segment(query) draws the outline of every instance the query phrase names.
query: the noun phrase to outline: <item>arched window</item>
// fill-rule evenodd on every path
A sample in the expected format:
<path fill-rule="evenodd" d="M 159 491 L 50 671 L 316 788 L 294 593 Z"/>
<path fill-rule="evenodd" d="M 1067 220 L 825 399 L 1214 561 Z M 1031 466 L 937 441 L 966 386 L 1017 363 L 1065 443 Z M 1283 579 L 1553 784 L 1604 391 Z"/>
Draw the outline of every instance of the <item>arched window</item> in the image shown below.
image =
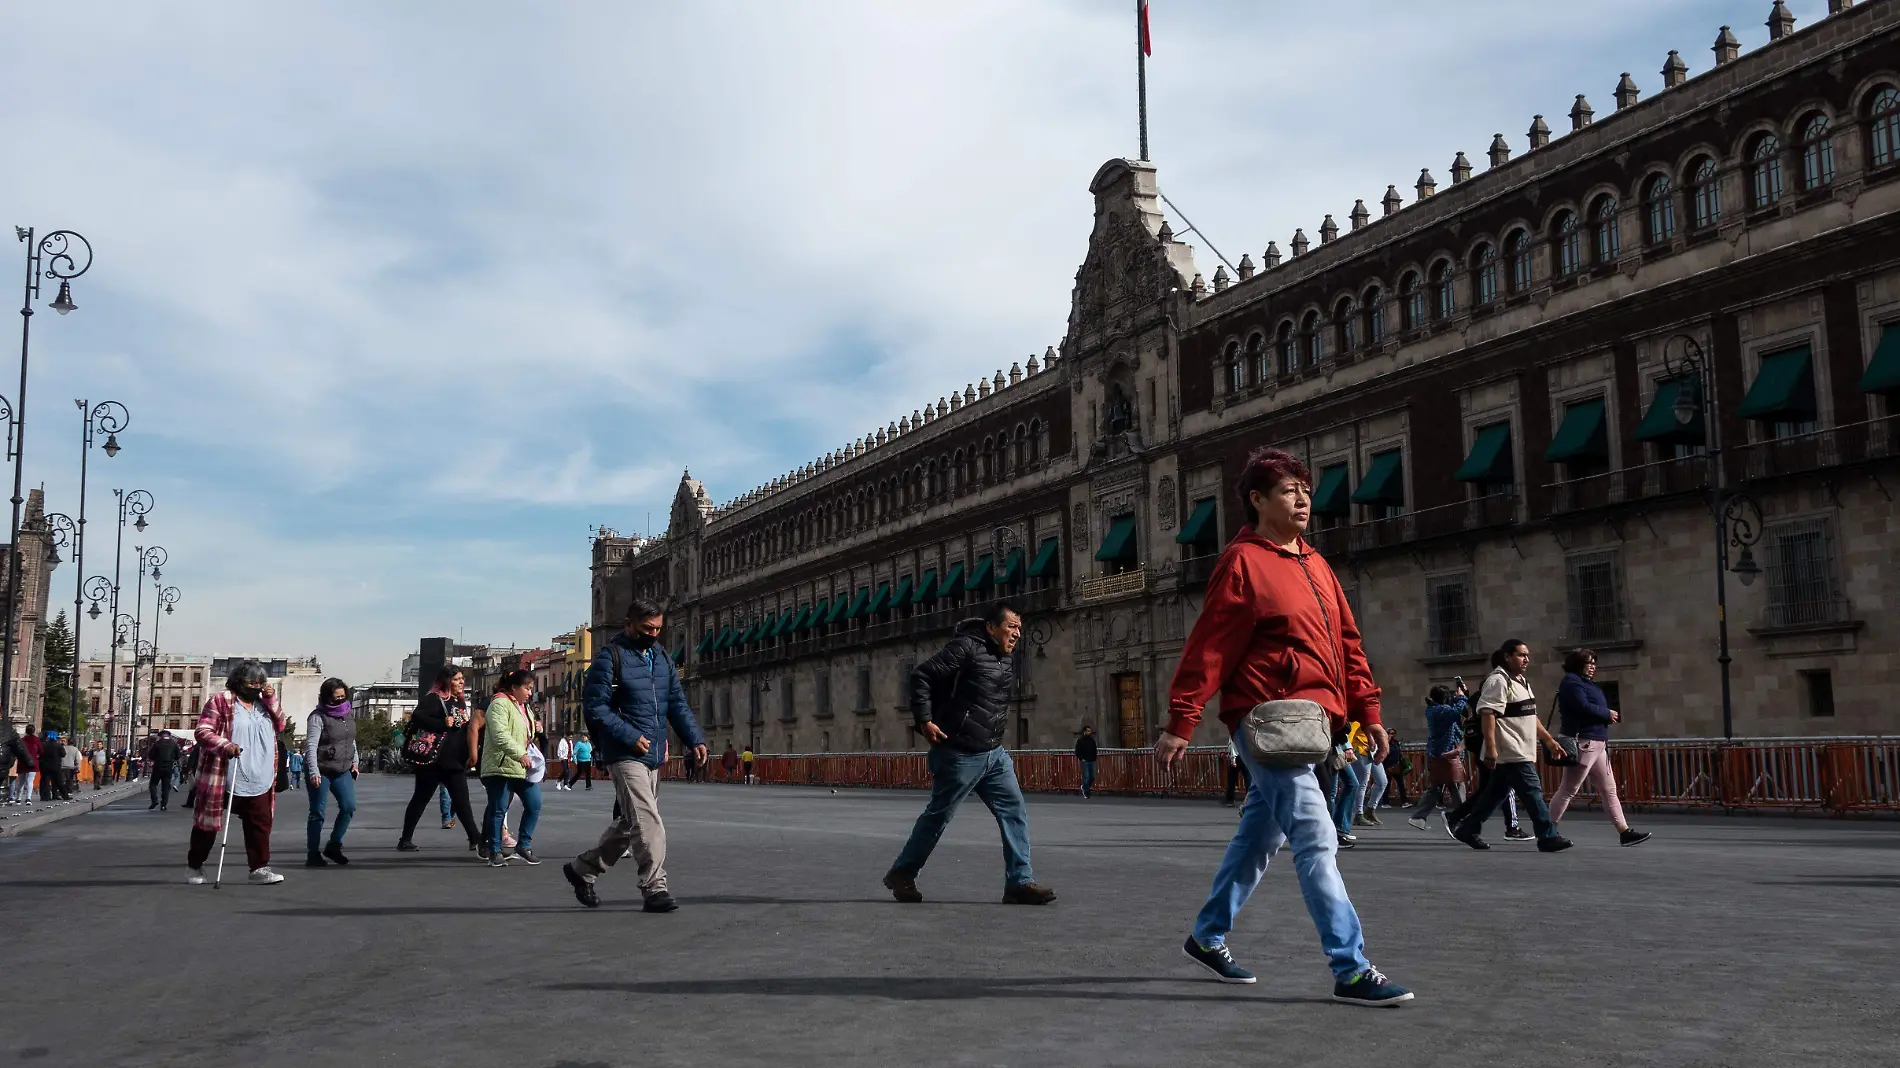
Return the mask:
<path fill-rule="evenodd" d="M 1600 265 L 1611 265 L 1620 257 L 1620 234 L 1618 218 L 1619 204 L 1613 196 L 1604 195 L 1596 201 L 1593 210 L 1596 263 Z"/>
<path fill-rule="evenodd" d="M 1355 303 L 1351 297 L 1344 297 L 1337 302 L 1333 313 L 1336 349 L 1342 354 L 1356 351 L 1360 345 L 1360 327 L 1358 311 Z"/>
<path fill-rule="evenodd" d="M 1751 207 L 1758 210 L 1774 206 L 1783 196 L 1782 173 L 1778 140 L 1771 134 L 1763 133 L 1756 138 L 1747 154 L 1751 196 Z"/>
<path fill-rule="evenodd" d="M 1529 292 L 1532 280 L 1532 259 L 1531 244 L 1527 231 L 1517 230 L 1507 237 L 1506 245 L 1509 273 L 1510 292 L 1515 295 Z"/>
<path fill-rule="evenodd" d="M 1407 331 L 1415 330 L 1423 326 L 1426 321 L 1425 296 L 1417 273 L 1407 271 L 1400 280 L 1400 295 L 1401 329 Z"/>
<path fill-rule="evenodd" d="M 1322 342 L 1319 326 L 1319 312 L 1313 311 L 1307 313 L 1302 322 L 1300 338 L 1305 368 L 1310 369 L 1316 367 L 1319 362 L 1322 349 Z"/>
<path fill-rule="evenodd" d="M 1381 344 L 1384 339 L 1383 293 L 1381 287 L 1373 286 L 1366 291 L 1363 298 L 1364 308 L 1364 340 L 1369 347 Z"/>
<path fill-rule="evenodd" d="M 1643 186 L 1647 243 L 1654 245 L 1665 243 L 1674 237 L 1677 227 L 1677 220 L 1673 184 L 1668 175 L 1654 175 Z"/>
<path fill-rule="evenodd" d="M 1872 93 L 1867 113 L 1867 126 L 1869 141 L 1869 157 L 1875 167 L 1888 165 L 1900 160 L 1900 90 L 1892 86 L 1882 86 Z"/>
<path fill-rule="evenodd" d="M 1265 349 L 1265 338 L 1263 333 L 1255 332 L 1248 337 L 1246 352 L 1246 361 L 1248 368 L 1248 373 L 1256 384 L 1268 381 L 1272 376 Z"/>
<path fill-rule="evenodd" d="M 1496 300 L 1498 295 L 1498 273 L 1496 248 L 1487 242 L 1479 245 L 1471 255 L 1470 264 L 1473 289 L 1473 306 L 1481 306 L 1489 304 Z"/>
<path fill-rule="evenodd" d="M 1800 129 L 1800 144 L 1802 155 L 1802 189 L 1811 191 L 1831 185 L 1834 175 L 1834 164 L 1829 120 L 1825 114 L 1816 113 L 1805 119 Z"/>
<path fill-rule="evenodd" d="M 1042 427 L 1039 421 L 1031 421 L 1028 447 L 1028 458 L 1031 463 L 1039 463 L 1041 459 L 1041 443 Z"/>
<path fill-rule="evenodd" d="M 1553 250 L 1555 274 L 1560 278 L 1570 278 L 1582 271 L 1582 236 L 1575 212 L 1565 211 L 1557 219 L 1554 228 Z"/>
<path fill-rule="evenodd" d="M 1245 389 L 1245 368 L 1241 359 L 1239 341 L 1230 341 L 1225 350 L 1224 359 L 1227 375 L 1227 392 L 1238 393 Z"/>
<path fill-rule="evenodd" d="M 1289 321 L 1282 323 L 1278 331 L 1276 343 L 1276 354 L 1278 366 L 1278 374 L 1283 377 L 1291 376 L 1297 369 L 1295 358 L 1293 331 L 1293 324 Z"/>
<path fill-rule="evenodd" d="M 1692 162 L 1688 170 L 1689 178 L 1688 199 L 1691 209 L 1692 229 L 1699 231 L 1712 227 L 1719 222 L 1721 211 L 1717 167 L 1713 158 L 1705 156 Z"/>
<path fill-rule="evenodd" d="M 1451 262 L 1447 260 L 1440 260 L 1430 268 L 1431 314 L 1434 321 L 1441 322 L 1447 321 L 1455 314 L 1455 297 L 1453 289 L 1453 274 Z"/>

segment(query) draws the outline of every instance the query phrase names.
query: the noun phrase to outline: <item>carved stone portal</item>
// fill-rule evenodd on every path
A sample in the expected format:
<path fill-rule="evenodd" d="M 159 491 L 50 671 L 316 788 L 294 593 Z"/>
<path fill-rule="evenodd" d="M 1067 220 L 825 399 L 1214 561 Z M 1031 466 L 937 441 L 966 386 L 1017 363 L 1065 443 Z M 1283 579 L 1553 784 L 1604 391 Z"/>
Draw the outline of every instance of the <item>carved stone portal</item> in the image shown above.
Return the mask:
<path fill-rule="evenodd" d="M 1176 520 L 1175 485 L 1172 476 L 1164 476 L 1158 481 L 1156 506 L 1159 526 L 1164 531 L 1174 529 Z"/>

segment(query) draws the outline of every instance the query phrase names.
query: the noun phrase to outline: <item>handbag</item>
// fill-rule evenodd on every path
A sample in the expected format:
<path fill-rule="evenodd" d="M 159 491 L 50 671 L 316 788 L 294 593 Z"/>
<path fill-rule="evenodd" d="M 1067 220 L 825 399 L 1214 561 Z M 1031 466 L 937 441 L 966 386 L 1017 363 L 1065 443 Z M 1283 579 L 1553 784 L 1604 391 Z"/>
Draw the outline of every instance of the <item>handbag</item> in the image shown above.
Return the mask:
<path fill-rule="evenodd" d="M 1274 700 L 1256 705 L 1241 721 L 1241 735 L 1253 759 L 1262 766 L 1283 769 L 1314 765 L 1334 752 L 1329 716 L 1318 703 L 1305 700 Z"/>
<path fill-rule="evenodd" d="M 440 732 L 420 731 L 413 731 L 405 737 L 401 751 L 403 759 L 414 765 L 422 766 L 434 764 L 439 757 L 445 736 Z"/>
<path fill-rule="evenodd" d="M 1557 733 L 1553 732 L 1552 735 L 1563 750 L 1562 756 L 1553 757 L 1546 754 L 1547 762 L 1553 767 L 1565 768 L 1577 766 L 1581 763 L 1579 739 L 1574 735 Z M 1554 707 L 1546 717 L 1546 728 L 1548 729 L 1551 718 L 1557 713 Z"/>

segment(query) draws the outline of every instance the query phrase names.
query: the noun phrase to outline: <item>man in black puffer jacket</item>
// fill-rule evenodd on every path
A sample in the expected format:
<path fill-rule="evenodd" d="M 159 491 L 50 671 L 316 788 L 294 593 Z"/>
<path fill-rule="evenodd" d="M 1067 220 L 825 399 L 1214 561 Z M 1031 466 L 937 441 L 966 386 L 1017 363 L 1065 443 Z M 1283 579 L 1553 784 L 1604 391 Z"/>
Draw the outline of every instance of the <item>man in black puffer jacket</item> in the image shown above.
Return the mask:
<path fill-rule="evenodd" d="M 1021 632 L 1022 618 L 1008 603 L 996 602 L 983 617 L 960 623 L 951 642 L 937 655 L 917 667 L 911 677 L 911 707 L 917 730 L 931 742 L 928 762 L 933 778 L 932 797 L 883 883 L 900 903 L 922 902 L 915 880 L 961 802 L 973 792 L 986 804 L 1001 828 L 1006 861 L 1004 903 L 1044 905 L 1056 899 L 1054 892 L 1033 882 L 1026 808 L 1009 753 L 1001 748 L 1009 717 L 1009 702 L 1014 686 L 1012 654 Z"/>

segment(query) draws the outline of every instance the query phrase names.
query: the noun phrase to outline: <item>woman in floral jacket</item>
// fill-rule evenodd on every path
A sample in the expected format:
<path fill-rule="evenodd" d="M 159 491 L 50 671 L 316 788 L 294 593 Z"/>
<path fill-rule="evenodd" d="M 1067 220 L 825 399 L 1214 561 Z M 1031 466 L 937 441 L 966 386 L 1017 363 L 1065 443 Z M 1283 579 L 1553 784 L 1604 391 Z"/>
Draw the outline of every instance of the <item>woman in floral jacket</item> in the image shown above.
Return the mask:
<path fill-rule="evenodd" d="M 199 758 L 193 824 L 188 855 L 188 884 L 199 885 L 205 881 L 202 867 L 224 826 L 227 804 L 243 825 L 243 837 L 252 883 L 273 884 L 284 880 L 269 868 L 277 761 L 276 738 L 287 725 L 263 668 L 254 661 L 245 661 L 231 671 L 225 691 L 208 698 L 195 729 Z"/>

